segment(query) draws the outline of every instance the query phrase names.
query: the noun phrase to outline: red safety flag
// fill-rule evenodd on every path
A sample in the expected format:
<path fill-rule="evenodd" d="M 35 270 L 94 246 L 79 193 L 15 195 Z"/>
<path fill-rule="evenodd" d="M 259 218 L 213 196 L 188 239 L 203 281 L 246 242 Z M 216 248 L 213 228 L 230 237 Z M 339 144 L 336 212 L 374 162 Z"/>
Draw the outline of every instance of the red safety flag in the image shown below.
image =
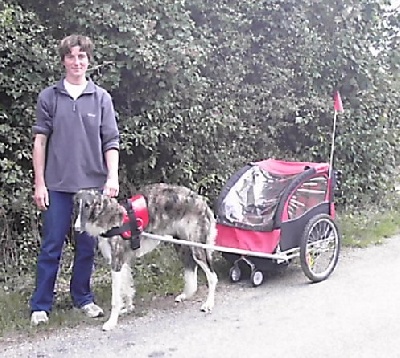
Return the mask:
<path fill-rule="evenodd" d="M 336 90 L 334 97 L 334 110 L 337 112 L 343 112 L 343 107 L 341 97 L 339 92 L 337 91 Z"/>

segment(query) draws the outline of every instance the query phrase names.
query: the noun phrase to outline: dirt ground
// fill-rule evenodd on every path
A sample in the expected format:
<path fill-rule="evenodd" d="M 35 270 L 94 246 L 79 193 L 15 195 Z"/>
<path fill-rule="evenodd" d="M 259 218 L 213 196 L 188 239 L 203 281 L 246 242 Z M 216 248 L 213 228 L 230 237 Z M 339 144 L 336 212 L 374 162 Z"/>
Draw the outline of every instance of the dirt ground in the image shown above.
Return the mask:
<path fill-rule="evenodd" d="M 397 287 L 397 277 L 400 267 L 400 237 L 395 237 L 387 240 L 383 245 L 364 249 L 347 249 L 342 251 L 336 271 L 327 280 L 316 284 L 310 284 L 297 264 L 290 265 L 286 270 L 269 276 L 263 285 L 254 289 L 247 279 L 235 284 L 222 280 L 217 288 L 216 305 L 213 313 L 205 314 L 199 310 L 206 288 L 202 287 L 195 300 L 175 305 L 173 296 L 153 301 L 147 313 L 140 317 L 126 316 L 113 332 L 101 332 L 102 319 L 90 326 L 83 326 L 72 329 L 63 328 L 34 338 L 14 339 L 0 344 L 0 357 L 69 357 L 120 357 L 163 357 L 186 358 L 222 357 L 227 358 L 243 356 L 250 357 L 328 357 L 399 357 L 400 343 L 397 336 L 400 329 L 399 312 L 400 293 Z"/>

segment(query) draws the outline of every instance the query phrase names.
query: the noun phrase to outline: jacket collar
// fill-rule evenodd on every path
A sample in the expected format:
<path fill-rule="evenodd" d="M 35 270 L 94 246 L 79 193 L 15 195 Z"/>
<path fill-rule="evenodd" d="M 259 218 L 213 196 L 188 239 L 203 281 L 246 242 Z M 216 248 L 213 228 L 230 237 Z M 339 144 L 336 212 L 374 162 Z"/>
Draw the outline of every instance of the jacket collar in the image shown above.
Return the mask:
<path fill-rule="evenodd" d="M 87 85 L 85 89 L 82 94 L 93 94 L 95 91 L 95 85 L 93 81 L 89 78 L 87 78 Z M 64 81 L 65 77 L 64 77 L 58 81 L 53 87 L 55 89 L 59 92 L 62 93 L 67 93 L 67 92 L 64 86 Z"/>

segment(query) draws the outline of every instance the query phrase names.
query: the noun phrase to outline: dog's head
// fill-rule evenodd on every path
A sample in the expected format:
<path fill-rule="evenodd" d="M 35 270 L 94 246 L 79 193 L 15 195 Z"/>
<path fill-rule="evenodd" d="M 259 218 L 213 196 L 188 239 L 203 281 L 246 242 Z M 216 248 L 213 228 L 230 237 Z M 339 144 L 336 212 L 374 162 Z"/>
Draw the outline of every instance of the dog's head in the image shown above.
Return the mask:
<path fill-rule="evenodd" d="M 82 190 L 75 194 L 74 199 L 75 214 L 76 218 L 74 225 L 74 229 L 79 232 L 85 231 L 94 236 L 97 236 L 105 232 L 114 227 L 121 225 L 123 217 L 123 210 L 116 199 L 103 195 L 98 190 Z"/>

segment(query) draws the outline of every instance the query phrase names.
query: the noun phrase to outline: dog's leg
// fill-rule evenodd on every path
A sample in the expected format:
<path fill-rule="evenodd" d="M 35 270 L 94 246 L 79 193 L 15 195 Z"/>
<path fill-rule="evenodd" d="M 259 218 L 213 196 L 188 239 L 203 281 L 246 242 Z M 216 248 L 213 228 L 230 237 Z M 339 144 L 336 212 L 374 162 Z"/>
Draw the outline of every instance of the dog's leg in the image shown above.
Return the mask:
<path fill-rule="evenodd" d="M 175 302 L 180 302 L 193 296 L 197 290 L 197 266 L 196 264 L 191 266 L 194 266 L 189 268 L 185 266 L 184 277 L 184 283 L 185 281 L 184 288 L 183 293 L 182 293 L 175 298 Z"/>
<path fill-rule="evenodd" d="M 218 278 L 215 272 L 210 269 L 209 265 L 205 262 L 201 260 L 199 260 L 195 258 L 195 260 L 205 273 L 208 283 L 208 295 L 206 300 L 201 307 L 201 310 L 205 312 L 211 312 L 214 306 L 215 300 L 215 294 L 216 286 L 218 282 Z"/>
<path fill-rule="evenodd" d="M 118 236 L 114 236 L 108 240 L 111 248 L 112 259 L 111 266 L 112 289 L 111 306 L 111 313 L 110 317 L 107 322 L 105 322 L 102 329 L 107 331 L 112 329 L 116 327 L 121 310 L 123 307 L 123 296 L 124 272 L 126 276 L 127 266 L 127 257 L 125 253 L 127 252 L 126 248 L 127 242 L 124 242 L 124 240 Z"/>
<path fill-rule="evenodd" d="M 119 314 L 123 306 L 122 294 L 122 286 L 123 274 L 121 270 L 117 271 L 112 270 L 111 274 L 112 278 L 112 297 L 111 302 L 112 308 L 110 317 L 107 322 L 105 322 L 103 326 L 103 330 L 107 331 L 111 330 L 117 326 Z"/>
<path fill-rule="evenodd" d="M 128 263 L 124 263 L 121 270 L 122 274 L 122 294 L 124 301 L 124 306 L 122 310 L 121 308 L 120 314 L 133 312 L 134 308 L 133 299 L 135 295 L 135 291 L 134 284 L 132 276 L 131 267 L 129 263 L 127 262 Z"/>
<path fill-rule="evenodd" d="M 184 289 L 182 293 L 178 295 L 175 299 L 176 302 L 180 302 L 193 296 L 197 290 L 197 273 L 198 267 L 196 263 L 193 258 L 193 254 L 191 248 L 184 246 L 178 245 L 174 245 L 176 251 L 184 266 Z"/>
<path fill-rule="evenodd" d="M 108 264 L 111 264 L 112 256 L 110 243 L 109 243 L 107 238 L 103 237 L 100 236 L 98 239 L 98 246 L 101 253 L 104 258 Z"/>

